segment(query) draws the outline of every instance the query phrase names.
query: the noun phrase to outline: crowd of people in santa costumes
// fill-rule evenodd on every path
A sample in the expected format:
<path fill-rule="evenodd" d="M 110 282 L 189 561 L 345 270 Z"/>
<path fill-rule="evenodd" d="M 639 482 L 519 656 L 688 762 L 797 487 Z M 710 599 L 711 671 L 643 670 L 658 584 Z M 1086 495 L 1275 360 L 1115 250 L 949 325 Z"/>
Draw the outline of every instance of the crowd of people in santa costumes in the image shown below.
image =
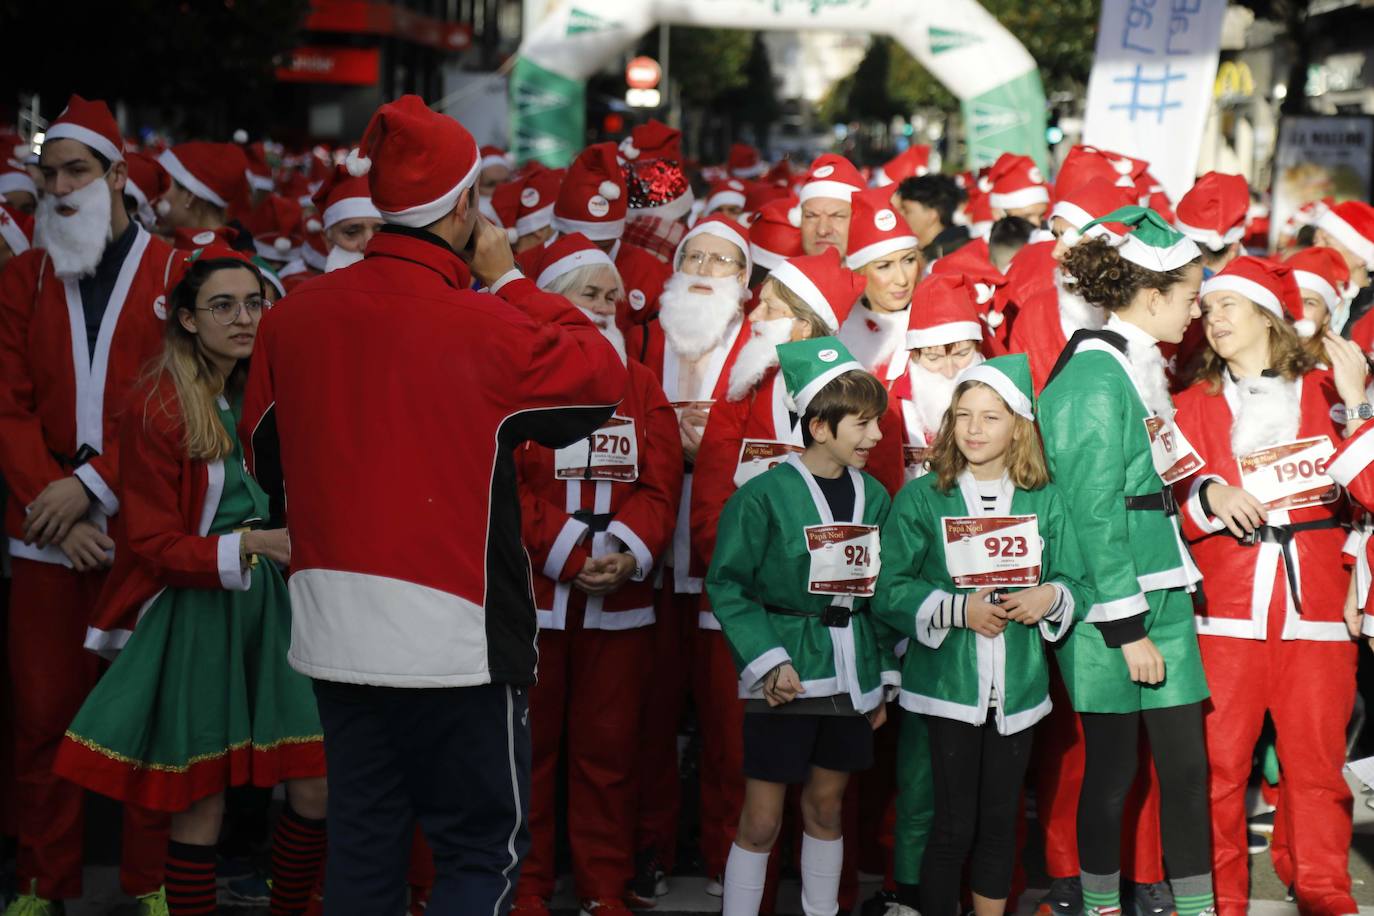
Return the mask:
<path fill-rule="evenodd" d="M 1370 407 L 1374 206 L 1315 201 L 1267 241 L 1243 177 L 1208 172 L 1175 202 L 1131 154 L 1075 145 L 1053 171 L 1016 151 L 957 175 L 920 144 L 868 165 L 829 151 L 800 164 L 737 142 L 719 165 L 689 160 L 680 132 L 653 119 L 580 151 L 562 168 L 517 160 L 409 96 L 381 107 L 356 145 L 291 150 L 244 134 L 141 146 L 124 138 L 107 104 L 74 96 L 36 147 L 6 133 L 0 173 L 0 470 L 8 490 L 7 724 L 0 734 L 0 826 L 18 838 L 11 916 L 50 916 L 81 894 L 86 788 L 123 804 L 120 883 L 143 916 L 212 913 L 221 894 L 274 912 L 550 913 L 565 862 L 582 916 L 652 910 L 694 868 L 729 916 L 774 912 L 780 873 L 796 866 L 807 916 L 1010 912 L 1028 885 L 1020 853 L 1035 829 L 1049 881 L 1038 916 L 1233 916 L 1250 906 L 1250 855 L 1267 852 L 1304 914 L 1351 915 L 1352 798 L 1344 778 L 1374 563 L 1374 407 Z M 255 823 L 259 876 L 224 835 Z M 1249 791 L 1263 772 L 1272 825 L 1254 820 Z M 265 798 L 230 790 L 286 784 L 270 829 Z M 864 900 L 860 872 L 884 878 Z"/>

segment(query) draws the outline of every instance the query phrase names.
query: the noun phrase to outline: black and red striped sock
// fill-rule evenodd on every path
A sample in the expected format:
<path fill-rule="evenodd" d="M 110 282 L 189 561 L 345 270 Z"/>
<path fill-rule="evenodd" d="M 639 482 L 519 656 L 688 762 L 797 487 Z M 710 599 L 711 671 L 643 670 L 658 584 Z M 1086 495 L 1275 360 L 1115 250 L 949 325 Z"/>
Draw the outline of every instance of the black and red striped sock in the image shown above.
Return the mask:
<path fill-rule="evenodd" d="M 166 899 L 171 916 L 214 916 L 217 909 L 216 870 L 216 851 L 214 846 L 202 846 L 169 841 L 165 871 Z"/>
<path fill-rule="evenodd" d="M 272 881 L 270 911 L 271 916 L 298 916 L 304 911 L 317 880 L 326 849 L 325 821 L 304 818 L 286 805 L 278 821 L 273 838 L 272 857 Z"/>

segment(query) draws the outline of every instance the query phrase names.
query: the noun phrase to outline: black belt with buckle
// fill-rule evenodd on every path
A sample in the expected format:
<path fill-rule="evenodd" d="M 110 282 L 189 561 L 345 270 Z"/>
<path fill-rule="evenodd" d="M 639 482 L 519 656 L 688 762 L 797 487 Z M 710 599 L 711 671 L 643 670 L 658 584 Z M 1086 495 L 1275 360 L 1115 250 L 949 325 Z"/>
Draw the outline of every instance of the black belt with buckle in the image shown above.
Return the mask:
<path fill-rule="evenodd" d="M 589 510 L 577 510 L 572 513 L 572 518 L 586 525 L 591 532 L 596 533 L 605 532 L 614 518 L 614 513 L 596 513 Z"/>
<path fill-rule="evenodd" d="M 1125 509 L 1137 511 L 1157 511 L 1162 512 L 1167 516 L 1174 516 L 1178 514 L 1178 504 L 1172 489 L 1166 487 L 1158 492 L 1137 496 L 1125 496 Z"/>
<path fill-rule="evenodd" d="M 74 470 L 82 466 L 100 454 L 96 449 L 87 444 L 82 444 L 73 456 L 68 456 L 54 450 L 49 451 L 56 462 L 64 469 Z"/>
<path fill-rule="evenodd" d="M 1297 613 L 1302 617 L 1302 610 L 1297 579 L 1297 560 L 1293 553 L 1293 542 L 1296 534 L 1305 531 L 1332 529 L 1344 527 L 1338 518 L 1326 518 L 1311 521 L 1278 526 L 1265 525 L 1257 527 L 1253 532 L 1238 540 L 1244 546 L 1255 546 L 1261 542 L 1279 545 L 1289 588 Z"/>
<path fill-rule="evenodd" d="M 763 605 L 767 613 L 783 616 L 811 618 L 816 618 L 820 620 L 823 626 L 835 628 L 844 628 L 848 626 L 851 618 L 863 612 L 839 605 L 830 605 L 822 611 L 804 611 L 772 605 Z"/>

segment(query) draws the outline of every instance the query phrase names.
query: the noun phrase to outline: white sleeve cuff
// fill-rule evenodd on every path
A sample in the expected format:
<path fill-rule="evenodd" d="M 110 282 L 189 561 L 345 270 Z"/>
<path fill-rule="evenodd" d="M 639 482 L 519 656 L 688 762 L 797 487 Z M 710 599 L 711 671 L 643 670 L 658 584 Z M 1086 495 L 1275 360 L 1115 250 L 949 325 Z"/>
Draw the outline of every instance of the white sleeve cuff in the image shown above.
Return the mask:
<path fill-rule="evenodd" d="M 1107 602 L 1101 602 L 1093 604 L 1085 618 L 1085 622 L 1092 623 L 1104 623 L 1125 619 L 1147 613 L 1150 608 L 1143 592 L 1138 592 L 1133 595 Z"/>
<path fill-rule="evenodd" d="M 785 648 L 776 647 L 769 650 L 748 664 L 741 673 L 740 678 L 742 684 L 748 691 L 753 692 L 765 676 L 774 668 L 781 664 L 792 661 Z"/>
<path fill-rule="evenodd" d="M 543 568 L 543 575 L 555 582 L 560 581 L 563 569 L 567 562 L 572 550 L 589 529 L 587 524 L 570 517 L 562 528 L 550 550 Z"/>
<path fill-rule="evenodd" d="M 953 597 L 950 593 L 936 588 L 922 603 L 915 613 L 915 637 L 921 644 L 933 649 L 939 649 L 949 632 L 948 628 L 934 626 L 934 618 L 942 602 Z"/>
<path fill-rule="evenodd" d="M 219 536 L 217 540 L 217 560 L 220 582 L 224 589 L 234 591 L 247 591 L 251 586 L 251 569 L 242 568 L 240 555 L 241 533 L 236 532 L 231 534 Z"/>
<path fill-rule="evenodd" d="M 119 510 L 119 501 L 116 495 L 90 463 L 86 463 L 77 468 L 74 474 L 94 496 L 106 516 L 114 516 Z"/>
<path fill-rule="evenodd" d="M 634 557 L 638 567 L 631 581 L 643 581 L 650 573 L 654 565 L 654 557 L 642 540 L 635 532 L 622 522 L 615 520 L 608 525 L 607 534 L 618 539 Z"/>
<path fill-rule="evenodd" d="M 1201 494 L 1202 486 L 1209 481 L 1214 481 L 1225 486 L 1225 480 L 1217 475 L 1199 475 L 1190 483 L 1186 509 L 1190 519 L 1202 530 L 1208 532 L 1221 531 L 1226 525 L 1218 518 L 1210 516 L 1203 510 L 1201 502 Z"/>
<path fill-rule="evenodd" d="M 497 294 L 507 284 L 524 276 L 518 267 L 514 267 L 505 273 L 492 284 L 489 289 L 490 293 Z"/>
<path fill-rule="evenodd" d="M 1075 603 L 1072 592 L 1065 586 L 1057 581 L 1050 583 L 1057 591 L 1061 614 L 1057 621 L 1041 620 L 1039 625 L 1043 638 L 1050 642 L 1057 642 L 1061 640 L 1071 627 L 1074 621 Z"/>

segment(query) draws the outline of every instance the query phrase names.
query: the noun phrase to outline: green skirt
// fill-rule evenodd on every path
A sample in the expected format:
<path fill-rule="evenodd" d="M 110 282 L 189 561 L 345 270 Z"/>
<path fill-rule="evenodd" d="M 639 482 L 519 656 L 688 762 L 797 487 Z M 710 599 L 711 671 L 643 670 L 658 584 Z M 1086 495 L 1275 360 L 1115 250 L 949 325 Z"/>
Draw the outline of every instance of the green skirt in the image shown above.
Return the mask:
<path fill-rule="evenodd" d="M 1144 685 L 1132 681 L 1121 650 L 1107 646 L 1098 628 L 1091 624 L 1078 622 L 1057 649 L 1057 659 L 1074 709 L 1081 713 L 1124 713 L 1179 706 L 1202 701 L 1210 695 L 1201 661 L 1191 596 L 1183 588 L 1146 592 L 1149 610 L 1145 616 L 1146 632 L 1165 660 L 1165 679 L 1158 685 Z"/>
<path fill-rule="evenodd" d="M 234 785 L 273 786 L 284 780 L 324 776 L 323 733 L 310 681 L 287 665 L 292 617 L 285 584 L 277 567 L 265 560 L 253 571 L 251 588 L 247 592 L 167 588 L 154 598 L 121 652 L 85 702 L 62 741 L 54 769 L 60 776 L 103 794 L 151 809 L 176 812 Z"/>

